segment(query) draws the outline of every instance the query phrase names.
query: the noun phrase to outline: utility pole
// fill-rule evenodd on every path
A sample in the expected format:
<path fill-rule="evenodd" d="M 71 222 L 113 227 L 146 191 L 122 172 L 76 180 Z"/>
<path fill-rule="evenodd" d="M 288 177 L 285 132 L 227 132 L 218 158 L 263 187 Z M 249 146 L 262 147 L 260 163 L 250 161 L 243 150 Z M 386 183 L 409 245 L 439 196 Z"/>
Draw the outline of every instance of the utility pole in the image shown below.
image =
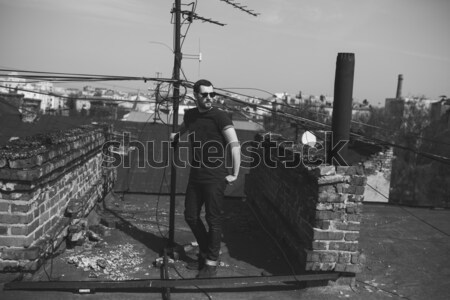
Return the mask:
<path fill-rule="evenodd" d="M 173 79 L 175 80 L 174 84 L 173 99 L 173 120 L 172 133 L 178 133 L 178 114 L 180 91 L 180 73 L 182 56 L 181 49 L 181 0 L 175 0 L 175 6 L 174 11 L 175 15 L 174 34 L 174 60 Z M 178 148 L 177 143 L 174 143 L 173 150 L 173 154 L 171 162 L 171 179 L 170 200 L 169 223 L 169 247 L 173 247 L 175 245 L 174 238 L 175 216 L 175 206 L 176 184 L 176 178 L 177 170 L 174 161 L 178 156 Z"/>

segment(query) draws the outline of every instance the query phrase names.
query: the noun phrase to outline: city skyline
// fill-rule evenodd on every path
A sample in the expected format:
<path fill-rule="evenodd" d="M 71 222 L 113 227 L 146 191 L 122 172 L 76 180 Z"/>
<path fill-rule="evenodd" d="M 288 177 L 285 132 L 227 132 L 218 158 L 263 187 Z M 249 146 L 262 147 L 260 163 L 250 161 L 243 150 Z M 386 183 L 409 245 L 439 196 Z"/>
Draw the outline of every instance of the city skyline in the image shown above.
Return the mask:
<path fill-rule="evenodd" d="M 450 2 L 444 0 L 422 1 L 417 0 L 375 1 L 355 0 L 339 1 L 247 0 L 242 3 L 261 15 L 254 17 L 219 1 L 204 1 L 198 0 L 196 14 L 227 24 L 223 27 L 195 20 L 190 27 L 182 49 L 184 54 L 198 54 L 200 49 L 203 58 L 200 64 L 197 60 L 183 59 L 182 68 L 188 80 L 194 81 L 201 77 L 209 78 L 217 87 L 226 88 L 232 87 L 262 89 L 274 93 L 279 92 L 333 95 L 336 57 L 341 52 L 355 53 L 355 74 L 353 95 L 356 100 L 368 99 L 372 105 L 384 105 L 385 98 L 395 97 L 398 73 L 404 75 L 403 96 L 424 95 L 432 99 L 438 99 L 440 95 L 450 95 L 450 55 L 447 50 L 450 46 L 450 38 L 446 32 L 450 25 L 447 15 L 450 10 Z M 170 77 L 173 65 L 172 45 L 174 25 L 170 25 L 172 1 L 66 0 L 18 0 L 14 1 L 0 0 L 0 39 L 0 67 L 40 71 L 152 77 L 159 71 L 163 77 Z M 120 82 L 116 84 L 137 89 L 153 88 L 153 83 L 133 82 Z M 252 96 L 267 97 L 268 95 L 255 90 L 235 90 Z M 183 6 L 187 11 L 191 6 Z"/>

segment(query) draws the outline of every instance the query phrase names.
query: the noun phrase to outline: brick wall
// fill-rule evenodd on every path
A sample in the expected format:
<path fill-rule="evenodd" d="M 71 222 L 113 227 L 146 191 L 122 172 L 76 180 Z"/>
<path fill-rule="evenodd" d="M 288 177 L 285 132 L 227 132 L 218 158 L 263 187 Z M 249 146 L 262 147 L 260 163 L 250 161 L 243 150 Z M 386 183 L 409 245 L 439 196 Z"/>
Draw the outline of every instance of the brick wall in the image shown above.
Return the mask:
<path fill-rule="evenodd" d="M 338 167 L 329 165 L 311 166 L 300 165 L 294 168 L 287 168 L 277 156 L 272 154 L 272 160 L 277 162 L 277 168 L 271 168 L 263 163 L 253 166 L 247 176 L 245 189 L 248 201 L 255 206 L 261 215 L 283 243 L 296 255 L 307 271 L 332 271 L 354 273 L 361 272 L 364 255 L 360 254 L 358 246 L 363 196 L 367 179 L 364 174 L 362 166 Z M 253 151 L 262 157 L 262 150 L 259 146 Z M 285 149 L 287 153 L 293 150 Z"/>
<path fill-rule="evenodd" d="M 75 223 L 90 212 L 95 205 L 112 186 L 116 172 L 102 167 L 102 148 L 108 133 L 106 128 L 95 126 L 85 126 L 80 128 L 30 137 L 13 141 L 0 149 L 0 271 L 33 271 L 38 268 L 46 254 L 58 247 L 67 234 L 67 228 L 70 223 Z M 71 208 L 69 213 L 67 207 Z"/>

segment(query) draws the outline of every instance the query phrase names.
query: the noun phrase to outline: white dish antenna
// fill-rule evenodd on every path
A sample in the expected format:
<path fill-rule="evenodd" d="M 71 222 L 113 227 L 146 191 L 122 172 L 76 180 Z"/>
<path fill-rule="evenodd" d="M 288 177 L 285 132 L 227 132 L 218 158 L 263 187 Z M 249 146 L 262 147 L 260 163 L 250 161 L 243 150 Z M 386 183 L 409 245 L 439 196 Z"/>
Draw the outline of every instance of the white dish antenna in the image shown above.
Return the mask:
<path fill-rule="evenodd" d="M 312 147 L 315 146 L 315 145 L 317 141 L 316 137 L 312 132 L 308 131 L 307 131 L 303 133 L 301 139 L 302 144 L 307 145 Z"/>

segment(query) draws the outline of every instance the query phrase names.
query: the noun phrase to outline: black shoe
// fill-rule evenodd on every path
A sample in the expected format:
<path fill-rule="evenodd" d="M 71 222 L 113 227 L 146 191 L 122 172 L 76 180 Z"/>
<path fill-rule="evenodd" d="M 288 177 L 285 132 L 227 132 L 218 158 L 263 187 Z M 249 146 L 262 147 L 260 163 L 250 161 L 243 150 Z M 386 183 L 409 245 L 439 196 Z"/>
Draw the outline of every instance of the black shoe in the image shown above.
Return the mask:
<path fill-rule="evenodd" d="M 205 259 L 202 256 L 198 255 L 198 259 L 187 263 L 186 268 L 190 270 L 195 270 L 199 271 L 200 270 L 204 267 L 205 263 Z"/>
<path fill-rule="evenodd" d="M 196 277 L 197 278 L 211 278 L 216 276 L 217 274 L 217 268 L 216 266 L 204 265 L 205 266 L 201 269 Z"/>

